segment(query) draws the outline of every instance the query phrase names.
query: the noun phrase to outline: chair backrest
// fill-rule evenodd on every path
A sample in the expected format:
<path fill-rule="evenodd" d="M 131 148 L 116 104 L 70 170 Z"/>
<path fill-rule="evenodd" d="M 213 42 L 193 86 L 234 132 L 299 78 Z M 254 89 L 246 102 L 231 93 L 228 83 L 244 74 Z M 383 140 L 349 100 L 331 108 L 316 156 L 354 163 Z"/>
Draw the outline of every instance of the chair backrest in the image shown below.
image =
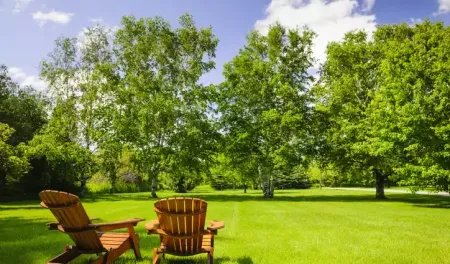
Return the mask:
<path fill-rule="evenodd" d="M 160 200 L 155 203 L 155 211 L 159 220 L 160 228 L 168 234 L 167 236 L 161 236 L 162 241 L 167 251 L 179 255 L 193 255 L 198 253 L 202 247 L 203 234 L 207 208 L 207 203 L 203 200 L 196 198 L 170 198 Z"/>
<path fill-rule="evenodd" d="M 50 210 L 57 220 L 60 225 L 65 229 L 70 230 L 70 232 L 66 232 L 72 239 L 79 251 L 86 252 L 86 253 L 91 252 L 95 253 L 103 250 L 102 244 L 95 230 L 84 230 L 80 232 L 82 229 L 87 227 L 91 222 L 78 197 L 72 194 L 64 192 L 49 190 L 41 191 L 39 195 L 42 201 L 41 206 Z"/>

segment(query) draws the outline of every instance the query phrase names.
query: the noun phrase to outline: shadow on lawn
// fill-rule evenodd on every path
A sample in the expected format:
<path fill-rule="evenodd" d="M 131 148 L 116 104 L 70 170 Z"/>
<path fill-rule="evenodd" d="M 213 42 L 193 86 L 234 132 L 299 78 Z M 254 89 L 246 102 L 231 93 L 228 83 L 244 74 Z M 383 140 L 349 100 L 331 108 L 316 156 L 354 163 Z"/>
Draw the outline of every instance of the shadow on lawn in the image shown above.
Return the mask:
<path fill-rule="evenodd" d="M 194 258 L 190 257 L 187 260 L 186 258 L 182 259 L 167 259 L 163 261 L 161 261 L 161 264 L 202 264 L 207 263 L 207 258 L 205 254 L 203 254 Z M 244 256 L 244 257 L 235 258 L 225 257 L 218 257 L 214 258 L 214 263 L 217 264 L 228 262 L 236 263 L 241 264 L 252 264 L 254 263 L 252 259 L 248 256 Z"/>
<path fill-rule="evenodd" d="M 18 217 L 5 217 L 0 219 L 0 263 L 43 263 L 63 252 L 65 245 L 74 245 L 69 236 L 57 231 L 49 231 L 45 225 L 50 221 L 47 219 L 26 219 Z M 159 238 L 156 236 L 149 236 L 140 228 L 138 232 L 140 239 L 140 246 L 143 260 L 138 263 L 151 263 L 152 257 L 150 250 L 159 245 Z M 129 250 L 114 263 L 136 263 L 136 260 L 132 251 Z M 88 263 L 97 258 L 94 254 L 81 256 L 76 259 L 76 263 Z M 122 229 L 122 233 L 127 231 Z"/>
<path fill-rule="evenodd" d="M 36 259 L 39 259 L 43 254 L 48 255 L 49 258 L 61 252 L 68 240 L 63 237 L 59 236 L 54 232 L 48 232 L 46 226 L 47 220 L 41 219 L 29 220 L 17 217 L 8 217 L 4 218 L 0 218 L 0 232 L 1 236 L 0 263 L 36 263 Z"/>
<path fill-rule="evenodd" d="M 446 197 L 429 195 L 388 193 L 386 194 L 387 199 L 383 200 L 375 199 L 375 195 L 371 193 L 363 194 L 345 194 L 349 191 L 342 191 L 342 193 L 337 193 L 327 194 L 325 190 L 324 195 L 301 195 L 302 191 L 300 190 L 294 193 L 301 194 L 294 197 L 289 191 L 275 192 L 275 197 L 271 199 L 264 198 L 262 195 L 248 194 L 222 194 L 219 192 L 203 193 L 194 193 L 180 194 L 173 197 L 192 197 L 204 199 L 204 200 L 214 202 L 246 202 L 250 201 L 273 202 L 356 202 L 365 202 L 388 203 L 397 202 L 413 204 L 418 207 L 433 208 L 450 208 L 450 197 Z M 129 194 L 107 195 L 103 195 L 92 197 L 88 197 L 82 200 L 86 202 L 107 201 L 111 202 L 118 201 L 148 201 L 152 203 L 159 199 L 149 198 L 148 194 Z"/>
<path fill-rule="evenodd" d="M 45 210 L 45 209 L 38 205 L 37 206 L 33 206 L 29 205 L 30 206 L 0 206 L 0 211 L 13 210 L 34 210 L 38 209 Z"/>

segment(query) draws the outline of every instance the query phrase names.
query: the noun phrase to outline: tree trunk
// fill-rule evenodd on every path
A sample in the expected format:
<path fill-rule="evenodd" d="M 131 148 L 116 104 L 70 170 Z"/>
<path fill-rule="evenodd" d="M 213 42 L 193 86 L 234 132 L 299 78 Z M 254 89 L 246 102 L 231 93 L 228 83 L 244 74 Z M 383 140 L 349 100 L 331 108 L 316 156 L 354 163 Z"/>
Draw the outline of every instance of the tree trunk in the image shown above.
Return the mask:
<path fill-rule="evenodd" d="M 247 193 L 247 184 L 245 183 L 243 184 L 244 188 L 244 193 Z"/>
<path fill-rule="evenodd" d="M 85 195 L 86 191 L 86 187 L 87 177 L 85 177 L 84 174 L 80 180 L 81 184 L 80 185 L 81 193 L 78 195 L 82 197 Z"/>
<path fill-rule="evenodd" d="M 110 175 L 110 179 L 111 185 L 110 193 L 114 193 L 115 191 L 116 179 L 116 175 Z"/>
<path fill-rule="evenodd" d="M 177 191 L 175 192 L 180 193 L 187 193 L 187 190 L 185 184 L 185 180 L 184 176 L 182 177 L 178 180 L 177 187 L 176 185 Z"/>
<path fill-rule="evenodd" d="M 437 183 L 438 185 L 437 187 L 443 191 L 448 193 L 449 192 L 449 188 L 448 179 L 446 178 L 440 178 Z"/>
<path fill-rule="evenodd" d="M 156 195 L 157 185 L 157 177 L 155 174 L 152 178 L 152 185 L 151 194 L 152 198 L 158 198 L 157 193 Z"/>
<path fill-rule="evenodd" d="M 319 189 L 322 190 L 322 171 L 320 171 L 320 178 Z"/>
<path fill-rule="evenodd" d="M 6 173 L 2 172 L 1 170 L 0 172 L 0 196 L 5 196 L 7 180 L 6 179 Z"/>
<path fill-rule="evenodd" d="M 443 187 L 444 191 L 448 193 L 449 191 L 449 186 L 447 178 L 444 178 L 444 183 Z"/>
<path fill-rule="evenodd" d="M 376 183 L 376 198 L 379 199 L 386 199 L 386 197 L 384 191 L 384 182 L 387 177 L 378 170 L 375 170 L 374 173 L 375 173 Z"/>
<path fill-rule="evenodd" d="M 258 173 L 260 178 L 262 191 L 265 198 L 273 198 L 274 194 L 274 190 L 273 183 L 271 179 L 271 173 L 268 173 L 266 169 L 261 168 L 261 166 L 258 166 Z"/>

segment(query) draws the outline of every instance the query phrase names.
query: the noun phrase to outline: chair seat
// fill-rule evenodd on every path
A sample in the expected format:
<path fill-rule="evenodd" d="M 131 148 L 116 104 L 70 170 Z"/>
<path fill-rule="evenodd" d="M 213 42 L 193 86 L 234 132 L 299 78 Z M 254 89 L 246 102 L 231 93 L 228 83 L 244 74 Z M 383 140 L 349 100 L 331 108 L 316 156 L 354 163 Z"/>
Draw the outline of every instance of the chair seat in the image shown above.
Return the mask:
<path fill-rule="evenodd" d="M 104 248 L 108 250 L 113 250 L 117 249 L 129 239 L 130 237 L 128 233 L 119 233 L 109 232 L 107 233 L 98 233 L 99 238 Z"/>
<path fill-rule="evenodd" d="M 207 235 L 203 235 L 202 243 L 202 247 L 200 251 L 194 254 L 210 252 L 212 247 L 213 247 L 212 243 L 212 239 L 213 235 L 209 234 L 205 234 Z M 191 255 L 186 253 L 187 251 L 184 249 L 180 250 L 180 252 L 170 252 L 176 255 Z M 159 252 L 166 252 L 166 247 L 162 241 L 160 247 Z"/>
<path fill-rule="evenodd" d="M 211 244 L 212 239 L 212 235 L 210 234 L 206 235 L 204 235 L 203 238 L 202 244 L 202 248 L 207 249 L 208 249 L 208 252 L 212 246 L 212 242 Z"/>

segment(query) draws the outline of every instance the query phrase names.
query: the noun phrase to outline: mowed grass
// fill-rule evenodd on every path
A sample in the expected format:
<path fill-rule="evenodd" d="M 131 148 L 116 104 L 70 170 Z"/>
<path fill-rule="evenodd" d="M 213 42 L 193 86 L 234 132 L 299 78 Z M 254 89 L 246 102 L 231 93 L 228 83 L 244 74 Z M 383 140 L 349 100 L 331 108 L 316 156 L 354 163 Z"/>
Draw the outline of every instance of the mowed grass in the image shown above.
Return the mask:
<path fill-rule="evenodd" d="M 387 194 L 389 199 L 385 201 L 374 200 L 372 193 L 354 191 L 332 190 L 296 190 L 276 191 L 274 199 L 268 200 L 261 197 L 260 191 L 251 191 L 245 195 L 242 190 L 218 192 L 205 188 L 199 188 L 186 196 L 203 198 L 208 201 L 207 219 L 224 220 L 226 225 L 225 229 L 219 231 L 215 244 L 215 263 L 238 263 L 242 264 L 263 263 L 450 263 L 450 221 L 450 198 L 405 194 Z M 47 231 L 45 223 L 55 220 L 49 211 L 41 208 L 37 201 L 6 203 L 0 204 L 0 263 L 43 263 L 61 252 L 66 244 L 71 244 L 69 237 L 57 231 Z M 103 221 L 112 221 L 136 217 L 142 217 L 150 220 L 155 218 L 153 207 L 154 199 L 148 199 L 149 193 L 92 196 L 83 199 L 83 203 L 90 217 L 98 217 Z M 143 259 L 140 263 L 150 263 L 152 256 L 152 248 L 158 245 L 158 237 L 146 235 L 142 222 L 137 227 Z M 170 256 L 161 263 L 206 263 L 206 254 L 182 259 Z M 136 263 L 133 252 L 129 251 L 115 263 Z M 170 192 L 159 192 L 160 198 L 180 196 Z M 79 259 L 73 263 L 86 263 L 95 256 L 87 256 Z"/>

